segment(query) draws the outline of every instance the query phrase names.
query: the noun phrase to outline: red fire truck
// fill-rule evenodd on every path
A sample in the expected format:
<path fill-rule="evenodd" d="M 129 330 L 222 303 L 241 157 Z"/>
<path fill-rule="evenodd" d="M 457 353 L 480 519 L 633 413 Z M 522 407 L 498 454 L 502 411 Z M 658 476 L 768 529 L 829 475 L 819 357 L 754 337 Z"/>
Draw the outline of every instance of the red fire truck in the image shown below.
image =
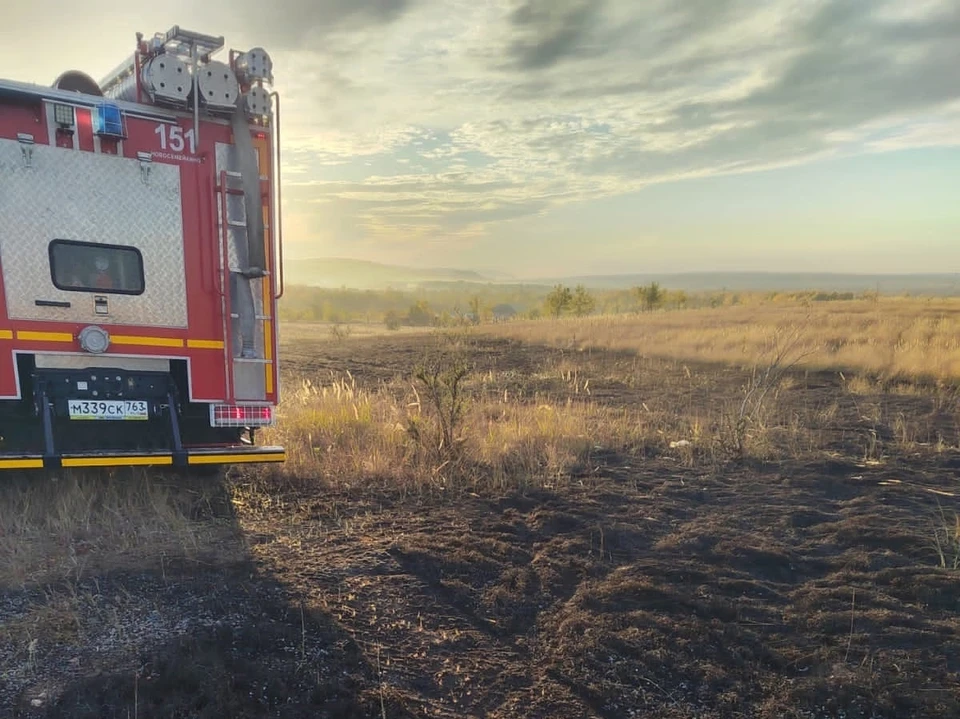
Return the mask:
<path fill-rule="evenodd" d="M 279 96 L 272 90 L 272 60 L 262 48 L 230 52 L 223 62 L 212 57 L 224 47 L 224 39 L 176 28 L 148 39 L 137 33 L 133 54 L 99 83 L 81 71 L 65 72 L 49 87 L 0 79 L 0 470 L 127 465 L 211 466 L 285 460 L 283 448 L 256 444 L 256 430 L 272 424 L 279 395 L 276 307 L 283 291 L 279 196 Z"/>

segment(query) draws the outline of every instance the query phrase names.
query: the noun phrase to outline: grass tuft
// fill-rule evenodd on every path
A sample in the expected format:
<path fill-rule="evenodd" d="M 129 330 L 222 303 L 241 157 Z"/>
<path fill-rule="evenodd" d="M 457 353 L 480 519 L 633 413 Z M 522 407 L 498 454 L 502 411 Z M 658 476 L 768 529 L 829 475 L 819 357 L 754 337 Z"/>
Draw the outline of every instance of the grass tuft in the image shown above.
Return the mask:
<path fill-rule="evenodd" d="M 941 567 L 955 571 L 960 569 L 960 513 L 955 511 L 950 515 L 940 507 L 938 502 L 939 512 L 938 521 L 934 528 L 934 544 Z"/>

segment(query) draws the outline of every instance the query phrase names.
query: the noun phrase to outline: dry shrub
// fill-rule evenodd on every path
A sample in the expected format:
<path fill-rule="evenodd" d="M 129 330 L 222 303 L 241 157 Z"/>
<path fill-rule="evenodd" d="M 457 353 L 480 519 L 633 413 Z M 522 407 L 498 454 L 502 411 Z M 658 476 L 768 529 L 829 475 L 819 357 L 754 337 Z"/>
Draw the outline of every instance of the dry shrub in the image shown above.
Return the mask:
<path fill-rule="evenodd" d="M 423 449 L 434 456 L 439 465 L 444 466 L 452 463 L 456 468 L 464 458 L 463 449 L 464 438 L 461 427 L 467 400 L 465 383 L 470 373 L 469 363 L 462 352 L 457 352 L 451 356 L 437 355 L 418 365 L 414 371 L 416 406 L 421 416 L 408 416 L 407 429 L 417 449 Z"/>

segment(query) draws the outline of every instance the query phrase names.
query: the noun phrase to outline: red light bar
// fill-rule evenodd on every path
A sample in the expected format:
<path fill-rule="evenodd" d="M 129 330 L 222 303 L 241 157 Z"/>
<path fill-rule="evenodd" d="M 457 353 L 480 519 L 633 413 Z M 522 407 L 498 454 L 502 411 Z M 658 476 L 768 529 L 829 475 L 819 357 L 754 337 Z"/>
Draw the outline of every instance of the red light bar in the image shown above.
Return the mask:
<path fill-rule="evenodd" d="M 216 404 L 211 406 L 211 426 L 220 427 L 247 427 L 272 425 L 274 420 L 273 407 L 268 405 L 262 405 L 240 404 L 236 405 Z"/>

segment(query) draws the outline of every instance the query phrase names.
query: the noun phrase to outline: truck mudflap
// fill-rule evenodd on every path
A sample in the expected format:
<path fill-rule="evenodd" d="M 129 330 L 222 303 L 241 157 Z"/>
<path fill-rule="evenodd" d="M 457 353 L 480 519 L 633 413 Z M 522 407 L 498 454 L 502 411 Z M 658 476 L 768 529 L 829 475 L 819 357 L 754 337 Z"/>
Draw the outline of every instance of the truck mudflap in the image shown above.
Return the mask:
<path fill-rule="evenodd" d="M 287 459 L 284 447 L 272 446 L 240 446 L 238 447 L 190 448 L 176 452 L 166 451 L 142 451 L 128 452 L 106 451 L 75 452 L 45 456 L 40 454 L 0 454 L 0 471 L 9 470 L 121 467 L 141 466 L 148 467 L 191 467 L 256 463 L 282 463 Z"/>

